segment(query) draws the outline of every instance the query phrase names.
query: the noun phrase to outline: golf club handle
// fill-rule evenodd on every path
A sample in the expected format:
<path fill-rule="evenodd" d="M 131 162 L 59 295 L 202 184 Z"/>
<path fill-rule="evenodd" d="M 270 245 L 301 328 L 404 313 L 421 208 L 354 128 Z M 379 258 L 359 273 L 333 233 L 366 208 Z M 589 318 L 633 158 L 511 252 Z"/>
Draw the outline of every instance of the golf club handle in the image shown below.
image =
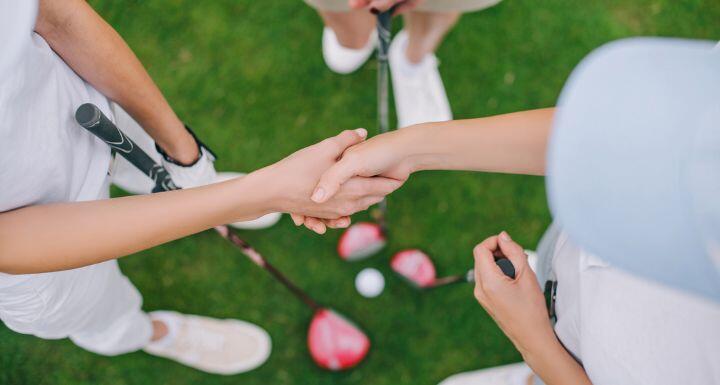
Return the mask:
<path fill-rule="evenodd" d="M 108 119 L 96 105 L 87 103 L 80 106 L 76 111 L 75 117 L 79 124 L 102 140 L 142 172 L 155 181 L 156 185 L 152 192 L 176 190 L 180 188 L 174 184 L 170 175 L 162 166 L 158 164 L 118 128 L 113 122 Z M 269 263 L 249 244 L 231 231 L 227 225 L 220 225 L 215 227 L 217 233 L 238 248 L 246 256 L 256 264 L 265 269 L 302 301 L 314 310 L 321 307 L 303 291 L 287 279 L 282 273 Z"/>
<path fill-rule="evenodd" d="M 91 103 L 85 103 L 76 110 L 75 117 L 77 122 L 83 127 L 109 145 L 114 151 L 122 156 L 142 172 L 149 177 L 156 183 L 153 192 L 166 191 L 180 189 L 173 182 L 170 175 L 164 167 L 156 163 L 147 153 L 128 137 L 111 121 L 103 113 L 97 106 Z"/>
<path fill-rule="evenodd" d="M 514 267 L 511 261 L 508 258 L 502 257 L 495 260 L 495 262 L 500 269 L 503 273 L 505 275 L 509 278 L 514 279 L 516 275 Z M 464 280 L 471 283 L 475 282 L 474 270 L 470 269 L 465 275 Z"/>
<path fill-rule="evenodd" d="M 377 15 L 377 29 L 379 45 L 378 46 L 378 61 L 387 61 L 387 55 L 391 38 L 392 16 L 397 6 L 397 4 L 386 11 L 382 12 Z"/>

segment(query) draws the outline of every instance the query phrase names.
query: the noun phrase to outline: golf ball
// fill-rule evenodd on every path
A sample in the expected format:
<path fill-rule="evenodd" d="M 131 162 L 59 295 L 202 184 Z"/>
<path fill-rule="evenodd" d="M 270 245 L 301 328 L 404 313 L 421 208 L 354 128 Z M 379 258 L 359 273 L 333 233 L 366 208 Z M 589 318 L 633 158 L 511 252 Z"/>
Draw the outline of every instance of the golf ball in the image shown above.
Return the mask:
<path fill-rule="evenodd" d="M 357 274 L 355 281 L 355 285 L 358 292 L 363 296 L 369 298 L 376 297 L 381 294 L 384 288 L 385 282 L 384 277 L 379 270 L 372 268 L 365 268 Z"/>

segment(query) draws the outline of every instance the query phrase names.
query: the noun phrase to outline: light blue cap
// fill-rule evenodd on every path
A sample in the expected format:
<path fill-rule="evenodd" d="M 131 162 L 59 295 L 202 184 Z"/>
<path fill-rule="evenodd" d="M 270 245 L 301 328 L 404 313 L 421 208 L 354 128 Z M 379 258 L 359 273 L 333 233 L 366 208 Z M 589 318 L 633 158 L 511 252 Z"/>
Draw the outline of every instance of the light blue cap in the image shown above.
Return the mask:
<path fill-rule="evenodd" d="M 561 95 L 548 150 L 548 197 L 555 219 L 575 243 L 617 267 L 650 279 L 715 300 L 720 302 L 720 54 L 712 42 L 653 38 L 637 38 L 619 41 L 603 46 L 585 58 L 572 74 Z"/>

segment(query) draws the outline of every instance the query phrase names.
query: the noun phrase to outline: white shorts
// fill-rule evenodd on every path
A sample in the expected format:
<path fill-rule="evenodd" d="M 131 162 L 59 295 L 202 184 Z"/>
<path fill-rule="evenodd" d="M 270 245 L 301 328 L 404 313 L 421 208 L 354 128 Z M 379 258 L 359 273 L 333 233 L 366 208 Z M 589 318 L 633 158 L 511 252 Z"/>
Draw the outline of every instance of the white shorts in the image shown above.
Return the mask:
<path fill-rule="evenodd" d="M 141 310 L 142 298 L 139 292 L 121 272 L 116 261 L 112 260 L 102 263 L 65 271 L 38 274 L 16 275 L 0 274 L 0 319 L 9 328 L 17 332 L 47 339 L 69 338 L 77 345 L 87 350 L 104 355 L 115 355 L 139 350 L 149 342 L 152 334 L 152 325 L 148 315 Z M 124 130 L 129 128 L 137 135 L 138 125 L 116 106 L 112 106 L 116 116 L 115 122 Z M 106 188 L 98 199 L 107 198 L 110 189 Z M 132 124 L 136 127 L 125 127 Z"/>

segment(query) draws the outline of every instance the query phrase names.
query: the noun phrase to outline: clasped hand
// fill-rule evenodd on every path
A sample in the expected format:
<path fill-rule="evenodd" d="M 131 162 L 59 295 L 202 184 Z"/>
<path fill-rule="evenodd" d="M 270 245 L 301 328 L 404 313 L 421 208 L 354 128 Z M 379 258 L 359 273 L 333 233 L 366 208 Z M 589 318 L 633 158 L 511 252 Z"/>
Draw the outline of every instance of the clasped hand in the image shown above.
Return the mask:
<path fill-rule="evenodd" d="M 247 177 L 260 178 L 269 202 L 267 211 L 290 212 L 296 224 L 304 224 L 309 228 L 319 233 L 324 233 L 327 227 L 336 228 L 347 227 L 350 223 L 350 215 L 363 210 L 380 201 L 388 194 L 400 187 L 404 179 L 381 175 L 349 175 L 343 179 L 341 183 L 333 184 L 323 199 L 310 199 L 313 194 L 317 195 L 316 185 L 323 177 L 328 181 L 327 172 L 334 173 L 339 162 L 344 162 L 351 153 L 350 149 L 364 141 L 368 133 L 365 129 L 345 130 L 337 135 L 300 150 L 274 164 L 259 170 Z"/>

